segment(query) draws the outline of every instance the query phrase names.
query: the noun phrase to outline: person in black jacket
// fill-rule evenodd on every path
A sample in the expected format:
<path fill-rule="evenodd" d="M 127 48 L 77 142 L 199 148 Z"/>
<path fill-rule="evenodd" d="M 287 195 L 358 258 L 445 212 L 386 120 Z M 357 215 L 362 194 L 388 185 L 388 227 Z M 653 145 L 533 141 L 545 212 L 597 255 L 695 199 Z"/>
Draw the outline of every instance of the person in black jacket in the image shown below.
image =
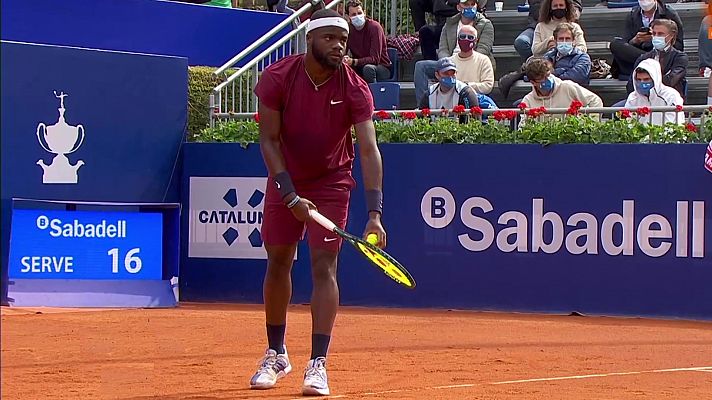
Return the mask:
<path fill-rule="evenodd" d="M 677 26 L 673 21 L 665 19 L 657 19 L 652 22 L 650 26 L 652 30 L 652 43 L 654 47 L 652 51 L 642 54 L 636 61 L 633 68 L 635 70 L 640 62 L 646 59 L 652 58 L 658 60 L 661 66 L 662 76 L 662 83 L 667 86 L 675 88 L 685 100 L 686 73 L 688 65 L 688 55 L 671 46 L 675 42 L 678 35 Z M 632 75 L 628 82 L 627 87 L 628 93 L 634 91 Z"/>
<path fill-rule="evenodd" d="M 532 56 L 532 47 L 534 32 L 539 19 L 541 0 L 529 0 L 529 12 L 527 20 L 528 24 L 525 30 L 518 35 L 514 42 L 514 46 L 516 50 L 520 55 L 523 61 Z M 573 4 L 578 11 L 575 23 L 580 16 L 582 11 L 582 5 L 581 0 L 573 0 Z"/>
<path fill-rule="evenodd" d="M 437 26 L 442 27 L 445 23 L 447 18 L 457 14 L 456 4 L 457 6 L 459 0 L 409 0 L 409 5 L 416 33 L 418 32 L 425 26 L 427 26 L 426 19 L 426 13 L 431 13 L 434 17 Z"/>
<path fill-rule="evenodd" d="M 643 54 L 653 50 L 651 24 L 653 20 L 660 19 L 672 20 L 677 26 L 677 34 L 672 46 L 678 50 L 684 51 L 683 38 L 683 27 L 681 19 L 675 10 L 661 0 L 638 0 L 639 5 L 631 9 L 626 21 L 625 37 L 616 37 L 610 44 L 610 50 L 614 58 L 611 74 L 621 80 L 629 80 L 636 60 Z"/>

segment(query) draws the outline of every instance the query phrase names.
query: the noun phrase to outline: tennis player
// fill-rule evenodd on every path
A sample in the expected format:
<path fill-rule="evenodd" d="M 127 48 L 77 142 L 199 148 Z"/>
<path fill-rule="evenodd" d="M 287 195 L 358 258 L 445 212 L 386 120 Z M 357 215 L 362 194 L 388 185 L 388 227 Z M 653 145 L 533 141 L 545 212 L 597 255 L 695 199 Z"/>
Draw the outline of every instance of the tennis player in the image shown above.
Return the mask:
<path fill-rule="evenodd" d="M 307 54 L 287 57 L 266 68 L 255 89 L 259 102 L 261 151 L 269 174 L 261 233 L 268 256 L 267 269 L 263 289 L 268 347 L 250 384 L 252 389 L 268 389 L 292 370 L 285 344 L 286 315 L 292 292 L 291 270 L 297 245 L 306 232 L 310 252 L 313 287 L 311 299 L 312 329 L 311 356 L 305 371 L 302 391 L 304 395 L 329 395 L 326 367 L 326 358 L 339 301 L 339 291 L 337 283 L 337 259 L 342 243 L 341 238 L 309 219 L 309 210 L 316 209 L 342 229 L 346 226 L 351 189 L 356 185 L 352 173 L 354 155 L 351 128 L 355 128 L 363 174 L 368 216 L 364 236 L 373 233 L 377 235 L 379 248 L 386 246 L 386 234 L 381 223 L 382 203 L 382 163 L 372 122 L 373 100 L 368 86 L 352 69 L 343 63 L 349 29 L 348 22 L 334 10 L 322 9 L 314 13 L 307 29 Z"/>

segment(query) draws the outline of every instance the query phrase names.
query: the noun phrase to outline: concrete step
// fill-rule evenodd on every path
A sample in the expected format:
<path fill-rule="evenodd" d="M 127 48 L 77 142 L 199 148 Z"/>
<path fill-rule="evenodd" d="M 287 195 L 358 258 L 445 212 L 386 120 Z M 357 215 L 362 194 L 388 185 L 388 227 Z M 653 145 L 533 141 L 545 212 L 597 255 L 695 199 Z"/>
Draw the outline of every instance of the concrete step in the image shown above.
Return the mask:
<path fill-rule="evenodd" d="M 628 94 L 626 88 L 626 82 L 612 79 L 595 79 L 591 81 L 589 89 L 599 95 L 602 99 L 605 106 L 611 106 L 617 102 L 626 98 Z M 504 99 L 495 81 L 495 87 L 490 95 L 500 108 L 511 108 L 514 101 L 522 98 L 531 91 L 531 84 L 522 81 L 518 81 L 511 90 L 508 99 Z M 707 97 L 708 78 L 693 77 L 688 79 L 688 96 L 686 104 L 705 104 Z M 400 93 L 401 109 L 415 109 L 417 105 L 414 92 L 414 84 L 411 82 L 400 82 L 401 89 Z"/>
<path fill-rule="evenodd" d="M 605 7 L 585 7 L 582 13 L 579 24 L 583 27 L 586 42 L 609 41 L 616 36 L 620 36 L 624 33 L 626 17 L 631 10 L 627 8 L 619 9 L 609 9 Z M 519 12 L 514 9 L 500 12 L 488 11 L 486 16 L 492 21 L 495 31 L 495 45 L 512 45 L 515 39 L 526 26 L 528 13 Z M 701 21 L 705 14 L 704 3 L 675 3 L 671 5 L 679 14 L 683 24 L 684 39 L 696 39 Z"/>
<path fill-rule="evenodd" d="M 502 76 L 512 71 L 518 70 L 521 66 L 523 62 L 521 58 L 512 45 L 493 46 L 493 51 L 497 65 L 494 78 L 498 79 Z M 698 43 L 697 39 L 684 39 L 685 52 L 688 56 L 689 61 L 688 66 L 688 76 L 695 76 L 698 74 L 699 62 Z M 609 42 L 587 42 L 588 54 L 592 59 L 601 58 L 606 59 L 610 65 L 613 58 L 608 47 Z M 399 66 L 399 76 L 401 81 L 413 81 L 415 63 L 422 59 L 422 55 L 418 52 L 412 61 L 401 60 Z"/>

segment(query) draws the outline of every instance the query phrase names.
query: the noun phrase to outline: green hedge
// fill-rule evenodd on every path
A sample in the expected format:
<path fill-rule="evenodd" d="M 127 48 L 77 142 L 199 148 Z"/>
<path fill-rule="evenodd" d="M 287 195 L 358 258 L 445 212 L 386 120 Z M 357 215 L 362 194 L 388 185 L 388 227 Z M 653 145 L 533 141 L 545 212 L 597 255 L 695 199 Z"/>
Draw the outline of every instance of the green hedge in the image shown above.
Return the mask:
<path fill-rule="evenodd" d="M 599 121 L 590 116 L 566 116 L 562 119 L 553 119 L 541 120 L 543 117 L 528 121 L 520 130 L 511 130 L 509 121 L 498 122 L 491 119 L 484 123 L 476 119 L 467 124 L 459 124 L 452 119 L 440 118 L 434 121 L 424 118 L 376 121 L 375 125 L 379 143 L 532 143 L 545 145 L 557 143 L 683 143 L 706 142 L 712 140 L 712 115 L 707 111 L 705 126 L 667 124 L 663 126 L 658 126 L 643 124 L 632 118 Z M 206 128 L 190 139 L 199 142 L 237 142 L 244 146 L 258 141 L 258 122 L 253 120 L 240 120 L 221 123 L 214 128 Z"/>

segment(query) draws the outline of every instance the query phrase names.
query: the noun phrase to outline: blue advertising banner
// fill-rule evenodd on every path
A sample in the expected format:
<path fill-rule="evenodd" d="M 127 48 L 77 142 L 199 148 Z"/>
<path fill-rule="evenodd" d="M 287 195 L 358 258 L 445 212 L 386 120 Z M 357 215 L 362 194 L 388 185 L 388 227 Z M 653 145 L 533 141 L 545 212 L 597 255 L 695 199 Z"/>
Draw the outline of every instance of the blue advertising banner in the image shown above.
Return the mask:
<path fill-rule="evenodd" d="M 359 254 L 347 247 L 342 248 L 339 275 L 342 304 L 567 313 L 573 311 L 595 314 L 655 316 L 712 319 L 712 208 L 712 175 L 703 168 L 705 145 L 559 145 L 544 147 L 533 145 L 402 145 L 381 145 L 384 162 L 384 223 L 389 234 L 387 250 L 411 271 L 419 286 L 413 291 L 401 288 L 363 260 Z M 249 205 L 221 203 L 226 185 L 216 185 L 214 192 L 201 183 L 200 192 L 193 192 L 190 182 L 208 177 L 239 177 L 232 186 L 251 185 L 245 178 L 266 176 L 258 146 L 205 145 L 187 144 L 185 150 L 183 188 L 184 209 L 183 230 L 182 279 L 186 279 L 186 299 L 261 302 L 265 260 L 247 257 L 246 241 L 243 250 L 233 251 L 236 245 L 217 235 L 232 227 L 239 232 L 248 223 L 204 223 L 196 218 L 207 204 L 220 211 L 248 209 Z M 308 302 L 310 291 L 308 249 L 301 243 L 293 272 L 294 302 Z M 359 234 L 367 222 L 358 163 L 354 171 L 359 185 L 353 193 L 347 230 Z M 221 259 L 203 255 L 191 257 L 186 250 L 210 240 L 223 246 Z M 223 256 L 233 250 L 232 259 Z"/>
<path fill-rule="evenodd" d="M 271 29 L 287 18 L 285 14 L 199 5 L 170 1 L 144 0 L 32 0 L 4 0 L 2 4 L 0 29 L 2 40 L 162 55 L 186 57 L 190 65 L 220 66 L 261 37 Z M 256 55 L 276 40 L 272 40 L 251 54 Z M 289 31 L 288 27 L 274 39 L 280 38 Z"/>
<path fill-rule="evenodd" d="M 13 213 L 10 245 L 9 278 L 18 279 L 162 279 L 163 266 L 162 261 L 163 222 L 161 213 L 99 212 L 83 211 L 30 210 L 15 209 Z"/>
<path fill-rule="evenodd" d="M 12 197 L 58 200 L 120 202 L 168 202 L 177 200 L 177 179 L 172 182 L 172 176 L 179 167 L 179 151 L 185 135 L 187 116 L 187 62 L 185 58 L 134 54 L 8 42 L 3 41 L 0 46 L 1 55 L 0 82 L 2 87 L 1 132 L 2 253 L 3 295 L 5 299 Z"/>

